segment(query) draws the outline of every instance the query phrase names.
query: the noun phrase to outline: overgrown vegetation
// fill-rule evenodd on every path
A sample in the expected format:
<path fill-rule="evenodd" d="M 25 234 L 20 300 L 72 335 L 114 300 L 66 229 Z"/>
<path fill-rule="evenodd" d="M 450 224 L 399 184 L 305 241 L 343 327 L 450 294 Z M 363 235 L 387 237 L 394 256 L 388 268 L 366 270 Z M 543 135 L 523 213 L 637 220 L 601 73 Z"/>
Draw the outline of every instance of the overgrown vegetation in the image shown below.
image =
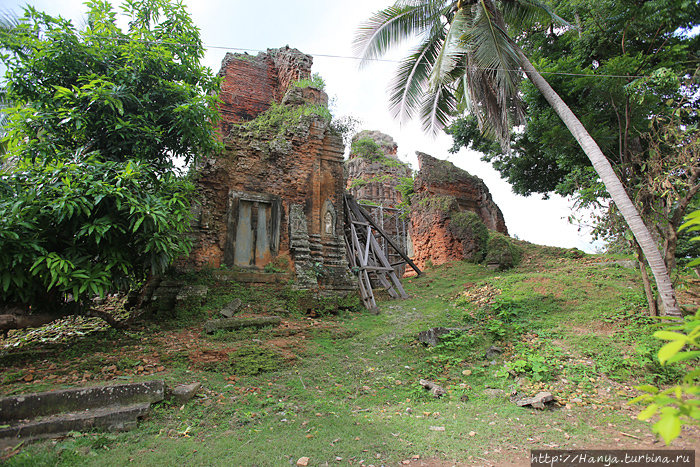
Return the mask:
<path fill-rule="evenodd" d="M 510 269 L 520 262 L 522 254 L 522 250 L 508 237 L 497 232 L 491 232 L 488 240 L 487 249 L 487 253 L 485 259 L 486 263 L 497 263 L 500 269 Z"/>
<path fill-rule="evenodd" d="M 199 33 L 182 5 L 160 0 L 126 1 L 121 10 L 129 20 L 126 31 L 117 27 L 116 13 L 107 2 L 87 1 L 89 23 L 82 29 L 76 29 L 70 21 L 45 14 L 27 6 L 23 16 L 0 27 L 0 47 L 5 53 L 0 57 L 6 67 L 4 96 L 13 106 L 2 111 L 7 118 L 7 154 L 0 170 L 0 304 L 2 330 L 40 325 L 64 315 L 85 313 L 92 308 L 92 299 L 127 290 L 147 275 L 161 273 L 179 255 L 188 251 L 190 242 L 183 233 L 188 227 L 190 182 L 174 169 L 173 157 L 182 157 L 186 163 L 219 148 L 212 126 L 218 117 L 216 107 L 219 79 L 198 64 L 204 53 Z M 109 312 L 99 314 L 116 325 Z"/>
<path fill-rule="evenodd" d="M 304 104 L 297 106 L 291 106 L 282 104 L 272 103 L 271 107 L 266 111 L 260 114 L 254 119 L 249 122 L 239 124 L 243 130 L 251 132 L 256 137 L 269 137 L 272 135 L 279 135 L 284 136 L 289 132 L 293 132 L 296 127 L 306 119 L 321 118 L 330 122 L 333 116 L 325 105 Z"/>
<path fill-rule="evenodd" d="M 370 160 L 377 160 L 384 156 L 382 149 L 375 141 L 370 138 L 361 138 L 352 142 L 350 152 L 357 157 L 364 158 Z"/>
<path fill-rule="evenodd" d="M 306 79 L 301 79 L 293 82 L 291 86 L 303 88 L 310 87 L 324 91 L 326 85 L 325 81 L 319 73 L 313 73 L 311 77 Z"/>
<path fill-rule="evenodd" d="M 307 292 L 243 286 L 234 282 L 218 283 L 211 276 L 198 278 L 211 287 L 207 301 L 188 304 L 199 312 L 177 311 L 190 319 L 174 326 L 163 320 L 141 321 L 129 332 L 106 331 L 54 344 L 28 341 L 0 352 L 0 363 L 7 369 L 0 390 L 6 394 L 80 383 L 86 373 L 89 382 L 162 377 L 172 383 L 196 380 L 204 384 L 199 396 L 182 408 L 163 403 L 133 431 L 118 434 L 78 433 L 57 442 L 22 446 L 22 452 L 7 460 L 7 466 L 46 465 L 171 465 L 186 456 L 190 465 L 227 465 L 251 462 L 261 465 L 285 464 L 308 455 L 313 466 L 336 462 L 336 457 L 393 464 L 416 455 L 426 458 L 438 451 L 443 460 L 462 461 L 473 455 L 498 463 L 528 458 L 530 448 L 556 444 L 563 449 L 599 446 L 615 435 L 625 447 L 653 446 L 645 436 L 651 426 L 630 416 L 636 413 L 625 403 L 636 394 L 633 384 L 673 385 L 683 373 L 677 362 L 661 365 L 656 355 L 663 343 L 652 336 L 652 321 L 646 315 L 638 271 L 603 264 L 604 256 L 571 255 L 571 251 L 516 242 L 523 251 L 521 264 L 506 272 L 463 261 L 432 267 L 422 277 L 403 282 L 411 298 L 404 301 L 380 301 L 381 315 L 372 315 L 356 308 L 318 315 L 324 318 L 310 319 L 305 306 L 289 306 L 315 297 Z M 243 300 L 242 315 L 265 315 L 281 309 L 289 311 L 281 327 L 201 335 L 200 323 L 235 297 Z M 558 403 L 544 411 L 518 407 L 508 398 L 533 395 L 540 390 L 551 391 Z M 435 347 L 427 347 L 417 341 L 418 332 L 437 326 L 456 328 Z M 440 384 L 448 393 L 436 400 L 417 383 L 424 378 Z M 641 440 L 629 439 L 618 433 L 632 433 Z M 485 356 L 493 345 L 502 352 Z M 430 426 L 444 427 L 446 432 L 432 431 Z"/>
<path fill-rule="evenodd" d="M 475 251 L 469 260 L 478 263 L 484 260 L 489 249 L 489 230 L 479 216 L 473 212 L 455 212 L 451 214 L 449 228 L 453 235 L 462 239 L 472 239 L 476 246 Z"/>

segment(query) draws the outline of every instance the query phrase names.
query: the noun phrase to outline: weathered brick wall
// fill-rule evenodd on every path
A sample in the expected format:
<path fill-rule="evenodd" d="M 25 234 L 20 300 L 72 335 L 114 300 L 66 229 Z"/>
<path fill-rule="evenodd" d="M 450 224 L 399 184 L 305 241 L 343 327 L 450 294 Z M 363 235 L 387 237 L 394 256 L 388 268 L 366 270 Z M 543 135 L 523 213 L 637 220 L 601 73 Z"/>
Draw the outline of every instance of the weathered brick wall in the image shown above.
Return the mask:
<path fill-rule="evenodd" d="M 502 213 L 493 200 L 488 188 L 482 180 L 455 166 L 451 162 L 439 160 L 429 155 L 417 151 L 419 170 L 414 181 L 414 195 L 411 206 L 410 238 L 412 242 L 413 260 L 421 269 L 429 259 L 435 266 L 450 261 L 463 259 L 472 253 L 476 244 L 472 238 L 458 238 L 450 228 L 451 216 L 457 212 L 475 212 L 483 222 L 487 228 L 508 235 L 507 229 Z"/>
<path fill-rule="evenodd" d="M 219 107 L 222 118 L 219 123 L 221 135 L 227 135 L 233 124 L 249 121 L 269 108 L 272 102 L 280 103 L 291 83 L 296 80 L 309 77 L 313 60 L 311 56 L 300 53 L 298 50 L 286 47 L 279 49 L 268 49 L 267 53 L 260 53 L 256 56 L 245 54 L 239 54 L 227 53 L 222 62 L 222 67 L 218 74 L 223 80 L 220 95 L 222 102 Z"/>
<path fill-rule="evenodd" d="M 187 263 L 189 268 L 200 268 L 206 265 L 217 267 L 222 265 L 260 269 L 279 258 L 286 258 L 297 275 L 297 282 L 304 288 L 325 288 L 338 291 L 355 289 L 355 280 L 349 273 L 345 256 L 343 234 L 343 159 L 344 145 L 341 137 L 332 133 L 327 116 L 313 114 L 299 117 L 290 112 L 286 121 L 273 125 L 260 125 L 252 120 L 270 107 L 272 100 L 290 109 L 308 104 L 327 105 L 328 97 L 323 91 L 311 88 L 288 87 L 290 82 L 309 75 L 312 58 L 293 49 L 286 48 L 269 51 L 251 59 L 228 55 L 223 64 L 221 73 L 224 77 L 221 134 L 225 149 L 222 153 L 202 159 L 197 168 L 196 188 L 200 204 L 197 209 L 194 230 L 195 245 Z M 255 248 L 255 257 L 242 266 L 239 260 L 242 241 L 237 231 L 245 231 L 240 222 L 247 222 L 246 227 Z M 259 255 L 257 250 L 262 238 L 269 249 Z M 245 204 L 250 211 L 247 215 L 242 214 Z"/>

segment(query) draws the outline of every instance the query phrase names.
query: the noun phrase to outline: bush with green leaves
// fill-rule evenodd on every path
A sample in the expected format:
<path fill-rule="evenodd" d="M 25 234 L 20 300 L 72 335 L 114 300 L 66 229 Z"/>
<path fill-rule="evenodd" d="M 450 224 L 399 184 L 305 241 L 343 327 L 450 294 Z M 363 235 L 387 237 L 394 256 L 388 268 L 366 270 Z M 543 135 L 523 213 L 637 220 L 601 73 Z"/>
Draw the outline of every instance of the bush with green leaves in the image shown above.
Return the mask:
<path fill-rule="evenodd" d="M 654 333 L 654 337 L 668 342 L 658 350 L 658 359 L 662 365 L 684 362 L 687 371 L 679 384 L 663 389 L 650 385 L 643 385 L 636 388 L 647 393 L 634 399 L 629 403 L 646 403 L 650 404 L 637 416 L 641 420 L 646 420 L 658 414 L 660 418 L 653 424 L 653 431 L 662 436 L 667 445 L 680 435 L 683 424 L 692 423 L 700 426 L 700 369 L 696 366 L 700 359 L 700 309 L 694 315 L 687 317 L 681 322 L 674 320 L 669 322 L 665 329 Z M 678 229 L 693 232 L 700 232 L 700 209 L 686 216 L 686 222 Z M 688 263 L 689 268 L 700 265 L 700 257 Z M 700 235 L 691 240 L 700 241 Z"/>
<path fill-rule="evenodd" d="M 104 296 L 108 293 L 127 290 L 151 273 L 161 273 L 178 255 L 188 252 L 191 243 L 187 237 L 181 235 L 189 225 L 190 213 L 188 198 L 193 186 L 171 175 L 157 178 L 149 164 L 139 162 L 101 162 L 88 158 L 83 160 L 20 164 L 13 172 L 0 175 L 0 304 L 24 304 L 34 311 L 45 310 L 68 304 L 85 309 L 91 296 Z"/>
<path fill-rule="evenodd" d="M 325 90 L 326 85 L 325 81 L 319 73 L 314 73 L 310 78 L 302 79 L 293 82 L 292 86 L 303 88 L 311 87 L 317 89 L 321 90 Z"/>
<path fill-rule="evenodd" d="M 379 144 L 377 144 L 372 138 L 361 138 L 352 142 L 350 152 L 358 157 L 359 157 L 371 160 L 375 160 L 385 156 Z"/>
<path fill-rule="evenodd" d="M 117 14 L 105 0 L 87 1 L 86 26 L 77 30 L 69 20 L 49 15 L 27 6 L 22 17 L 0 29 L 1 60 L 7 68 L 5 79 L 6 100 L 13 106 L 6 110 L 7 154 L 0 176 L 0 311 L 22 310 L 33 315 L 50 310 L 56 316 L 88 309 L 90 298 L 128 289 L 148 274 L 162 272 L 179 254 L 188 252 L 190 241 L 183 233 L 189 228 L 191 182 L 176 175 L 173 161 L 176 156 L 188 163 L 221 147 L 214 134 L 220 80 L 199 63 L 205 52 L 198 31 L 182 4 L 161 0 L 126 0 L 121 9 L 129 21 L 125 31 L 117 25 Z M 40 324 L 37 318 L 23 321 L 0 320 L 0 330 Z"/>
<path fill-rule="evenodd" d="M 451 221 L 449 225 L 449 230 L 458 238 L 469 242 L 473 247 L 469 254 L 468 260 L 477 263 L 483 261 L 487 253 L 489 237 L 489 231 L 485 224 L 477 214 L 473 212 L 456 212 L 451 215 Z"/>
<path fill-rule="evenodd" d="M 522 249 L 513 243 L 513 241 L 508 237 L 502 234 L 493 231 L 488 241 L 488 251 L 485 260 L 488 263 L 498 263 L 501 270 L 509 269 L 519 264 L 522 256 Z"/>
<path fill-rule="evenodd" d="M 700 425 L 700 369 L 695 365 L 700 359 L 700 310 L 693 316 L 688 318 L 684 322 L 669 326 L 665 329 L 654 333 L 654 337 L 668 341 L 658 352 L 659 361 L 663 364 L 684 362 L 690 367 L 679 384 L 664 389 L 649 385 L 638 386 L 637 389 L 646 393 L 634 399 L 629 403 L 639 403 L 643 402 L 650 404 L 637 416 L 641 420 L 647 420 L 658 414 L 660 418 L 653 424 L 653 431 L 661 436 L 667 445 L 680 435 L 682 426 L 685 422 Z"/>

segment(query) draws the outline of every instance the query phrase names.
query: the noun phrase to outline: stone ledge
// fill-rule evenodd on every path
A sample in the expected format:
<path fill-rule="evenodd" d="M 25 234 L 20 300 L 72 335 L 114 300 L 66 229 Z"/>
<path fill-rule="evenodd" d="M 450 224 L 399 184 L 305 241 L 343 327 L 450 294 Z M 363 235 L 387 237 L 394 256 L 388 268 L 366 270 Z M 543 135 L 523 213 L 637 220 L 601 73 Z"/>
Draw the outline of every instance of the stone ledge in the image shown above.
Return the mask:
<path fill-rule="evenodd" d="M 213 273 L 215 279 L 221 281 L 235 281 L 243 283 L 285 283 L 293 279 L 293 275 L 289 273 L 270 273 L 246 272 L 219 270 Z"/>

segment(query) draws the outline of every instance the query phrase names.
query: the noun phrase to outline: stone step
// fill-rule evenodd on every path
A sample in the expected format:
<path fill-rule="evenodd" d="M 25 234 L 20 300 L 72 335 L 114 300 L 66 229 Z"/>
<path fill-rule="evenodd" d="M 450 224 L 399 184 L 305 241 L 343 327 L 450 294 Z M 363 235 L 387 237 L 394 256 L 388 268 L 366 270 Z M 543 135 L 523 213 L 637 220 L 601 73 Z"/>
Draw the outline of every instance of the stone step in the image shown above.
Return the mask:
<path fill-rule="evenodd" d="M 59 413 L 83 411 L 115 404 L 127 405 L 135 403 L 146 402 L 150 403 L 164 400 L 165 386 L 163 380 L 152 380 L 136 383 L 129 383 L 116 385 L 75 388 L 28 394 L 0 398 L 0 420 L 2 424 L 31 418 L 48 416 Z"/>
<path fill-rule="evenodd" d="M 148 413 L 151 403 L 162 401 L 165 396 L 165 384 L 161 379 L 142 382 L 117 385 L 67 389 L 0 398 L 0 449 L 9 446 L 14 446 L 23 441 L 62 436 L 71 431 L 82 431 L 87 429 L 100 428 L 111 430 L 127 430 L 134 427 L 139 419 Z"/>
<path fill-rule="evenodd" d="M 293 279 L 293 275 L 289 273 L 275 273 L 253 272 L 230 271 L 222 270 L 218 270 L 213 273 L 216 280 L 223 281 L 234 281 L 242 283 L 259 284 L 286 284 L 289 280 Z"/>
<path fill-rule="evenodd" d="M 56 414 L 31 420 L 15 422 L 6 428 L 0 428 L 0 451 L 6 447 L 13 447 L 22 442 L 29 442 L 41 439 L 61 437 L 73 431 L 80 432 L 99 428 L 108 431 L 126 431 L 136 427 L 138 421 L 149 413 L 151 404 L 147 402 L 125 405 L 114 405 L 107 407 L 89 409 L 81 412 L 71 412 Z"/>

